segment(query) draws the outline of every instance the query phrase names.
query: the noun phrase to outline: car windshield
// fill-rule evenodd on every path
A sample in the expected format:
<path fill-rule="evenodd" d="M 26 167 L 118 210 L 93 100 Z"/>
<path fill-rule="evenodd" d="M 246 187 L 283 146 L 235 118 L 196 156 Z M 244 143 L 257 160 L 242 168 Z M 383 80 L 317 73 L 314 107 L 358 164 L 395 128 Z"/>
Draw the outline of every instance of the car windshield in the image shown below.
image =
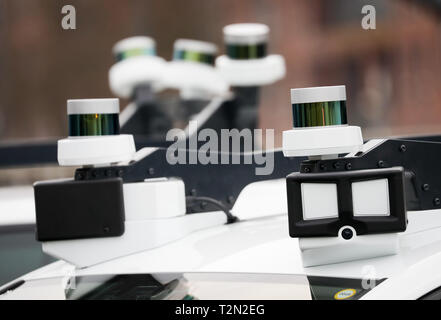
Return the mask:
<path fill-rule="evenodd" d="M 359 279 L 349 279 L 318 277 L 309 277 L 302 275 L 261 274 L 219 273 L 185 273 L 179 274 L 159 273 L 157 274 L 130 274 L 91 276 L 78 276 L 71 279 L 66 290 L 66 298 L 74 300 L 111 300 L 116 299 L 121 300 L 189 300 L 198 299 L 202 300 L 221 299 L 239 300 L 244 299 L 254 300 L 277 299 L 358 299 L 372 288 L 363 288 L 363 281 Z"/>

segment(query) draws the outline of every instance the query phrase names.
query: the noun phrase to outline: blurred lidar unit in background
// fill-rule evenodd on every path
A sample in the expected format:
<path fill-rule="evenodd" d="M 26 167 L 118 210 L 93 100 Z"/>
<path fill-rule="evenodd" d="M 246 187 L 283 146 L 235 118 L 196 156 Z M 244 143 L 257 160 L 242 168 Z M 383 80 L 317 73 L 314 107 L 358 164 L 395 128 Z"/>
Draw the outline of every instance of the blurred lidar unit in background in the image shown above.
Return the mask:
<path fill-rule="evenodd" d="M 117 62 L 109 69 L 109 83 L 112 93 L 119 97 L 129 99 L 130 103 L 125 109 L 121 122 L 124 132 L 128 127 L 131 133 L 152 134 L 162 134 L 172 126 L 164 112 L 156 102 L 156 92 L 154 89 L 154 83 L 161 77 L 166 65 L 165 59 L 156 56 L 156 43 L 152 38 L 144 36 L 135 36 L 121 40 L 114 45 L 113 53 Z"/>
<path fill-rule="evenodd" d="M 188 138 L 197 133 L 189 125 L 190 120 L 196 121 L 200 127 L 213 129 L 219 131 L 223 129 L 254 129 L 258 128 L 259 93 L 262 86 L 270 85 L 282 79 L 286 73 L 284 56 L 278 55 L 267 55 L 267 49 L 270 29 L 267 25 L 256 23 L 238 23 L 229 25 L 223 28 L 226 55 L 217 56 L 219 49 L 214 43 L 192 39 L 178 39 L 174 42 L 172 60 L 168 61 L 156 56 L 156 44 L 152 38 L 139 36 L 123 39 L 115 44 L 113 51 L 117 61 L 109 70 L 109 84 L 113 93 L 119 97 L 129 99 L 130 103 L 120 115 L 121 132 L 134 134 L 139 145 L 141 139 L 151 145 L 167 145 L 165 138 L 168 130 L 184 127 Z"/>

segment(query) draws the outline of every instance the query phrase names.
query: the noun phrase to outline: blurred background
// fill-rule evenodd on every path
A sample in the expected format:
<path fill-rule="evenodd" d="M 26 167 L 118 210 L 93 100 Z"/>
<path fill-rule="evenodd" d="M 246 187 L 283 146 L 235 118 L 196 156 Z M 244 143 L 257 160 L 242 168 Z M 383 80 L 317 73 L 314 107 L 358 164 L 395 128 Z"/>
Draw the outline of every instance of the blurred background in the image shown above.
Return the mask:
<path fill-rule="evenodd" d="M 270 26 L 270 52 L 284 55 L 287 63 L 287 75 L 284 80 L 263 89 L 260 113 L 260 128 L 276 128 L 276 146 L 281 146 L 281 132 L 291 127 L 291 113 L 289 89 L 295 87 L 346 84 L 348 92 L 349 120 L 351 124 L 362 126 L 365 138 L 391 135 L 441 133 L 441 44 L 440 1 L 380 0 L 240 0 L 130 1 L 108 0 L 50 0 L 0 0 L 0 142 L 64 136 L 67 132 L 66 99 L 109 97 L 108 70 L 114 62 L 111 52 L 112 45 L 122 38 L 135 35 L 148 35 L 156 39 L 158 55 L 171 60 L 173 41 L 178 38 L 193 38 L 217 43 L 223 53 L 222 26 L 237 22 L 261 22 Z M 361 8 L 366 4 L 375 5 L 377 14 L 376 30 L 363 30 L 361 26 Z M 77 30 L 63 30 L 60 23 L 62 18 L 61 9 L 66 3 L 76 7 Z"/>

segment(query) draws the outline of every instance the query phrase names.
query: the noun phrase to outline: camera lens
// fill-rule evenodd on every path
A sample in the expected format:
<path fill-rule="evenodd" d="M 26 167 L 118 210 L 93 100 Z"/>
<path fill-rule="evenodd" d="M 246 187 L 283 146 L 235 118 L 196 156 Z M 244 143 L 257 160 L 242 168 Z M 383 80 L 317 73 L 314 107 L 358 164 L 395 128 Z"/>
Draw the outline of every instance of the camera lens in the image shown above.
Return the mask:
<path fill-rule="evenodd" d="M 350 229 L 348 228 L 346 228 L 342 230 L 341 234 L 342 238 L 346 240 L 350 240 L 353 236 L 353 231 Z"/>

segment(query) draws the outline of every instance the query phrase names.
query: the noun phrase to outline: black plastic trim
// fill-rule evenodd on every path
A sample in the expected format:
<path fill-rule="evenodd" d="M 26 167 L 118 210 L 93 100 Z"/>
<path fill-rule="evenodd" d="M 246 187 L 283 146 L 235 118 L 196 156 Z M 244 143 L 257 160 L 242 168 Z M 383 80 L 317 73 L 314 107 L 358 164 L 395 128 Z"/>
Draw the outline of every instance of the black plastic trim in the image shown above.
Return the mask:
<path fill-rule="evenodd" d="M 124 232 L 124 223 L 125 219 L 123 189 L 123 183 L 121 178 L 111 178 L 92 181 L 85 181 L 63 180 L 39 182 L 34 185 L 34 190 L 37 227 L 37 240 L 44 241 L 91 238 L 112 237 L 121 236 Z"/>

